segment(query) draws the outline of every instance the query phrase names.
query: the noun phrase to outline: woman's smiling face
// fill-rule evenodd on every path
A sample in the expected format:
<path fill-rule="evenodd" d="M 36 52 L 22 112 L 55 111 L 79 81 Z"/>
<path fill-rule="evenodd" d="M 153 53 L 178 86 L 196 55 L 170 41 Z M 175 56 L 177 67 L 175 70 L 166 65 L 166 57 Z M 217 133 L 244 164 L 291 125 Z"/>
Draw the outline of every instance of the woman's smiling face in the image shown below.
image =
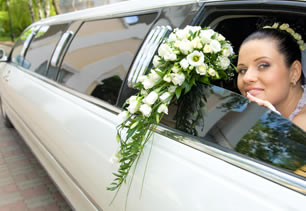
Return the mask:
<path fill-rule="evenodd" d="M 237 69 L 238 69 L 238 87 L 241 93 L 246 96 L 247 92 L 256 97 L 265 100 L 269 101 L 272 105 L 276 106 L 286 100 L 288 96 L 290 87 L 290 70 L 286 65 L 284 56 L 278 50 L 276 41 L 269 39 L 256 39 L 248 41 L 241 46 L 239 53 Z"/>

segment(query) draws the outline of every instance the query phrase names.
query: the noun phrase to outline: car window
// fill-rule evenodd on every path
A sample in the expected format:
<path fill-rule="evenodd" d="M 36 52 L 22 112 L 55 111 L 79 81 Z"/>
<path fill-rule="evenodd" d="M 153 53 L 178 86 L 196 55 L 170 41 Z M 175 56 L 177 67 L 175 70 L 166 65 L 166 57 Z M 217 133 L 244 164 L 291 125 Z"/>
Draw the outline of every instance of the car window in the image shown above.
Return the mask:
<path fill-rule="evenodd" d="M 28 63 L 24 62 L 24 56 L 28 47 L 28 46 L 34 37 L 36 32 L 37 31 L 39 27 L 31 27 L 27 29 L 26 29 L 18 39 L 15 43 L 14 47 L 11 54 L 11 61 L 16 64 L 22 66 L 27 66 L 27 64 Z"/>
<path fill-rule="evenodd" d="M 28 64 L 26 68 L 32 71 L 42 75 L 45 75 L 47 70 L 47 66 L 50 58 L 57 43 L 62 33 L 66 31 L 69 25 L 68 23 L 66 24 L 50 25 L 46 25 L 42 26 L 36 34 L 34 38 L 29 47 L 25 56 L 25 60 L 29 63 Z"/>
<path fill-rule="evenodd" d="M 135 55 L 138 49 L 149 30 L 157 15 L 158 14 L 148 14 L 144 15 L 110 19 L 85 22 L 78 31 L 73 40 L 67 52 L 61 65 L 58 80 L 60 83 L 81 93 L 103 100 L 113 105 L 117 104 L 116 103 L 120 88 Z"/>
<path fill-rule="evenodd" d="M 199 84 L 192 88 L 190 92 L 181 97 L 179 101 L 174 101 L 169 108 L 169 114 L 164 116 L 162 123 L 169 127 L 174 128 L 196 137 L 204 144 L 211 144 L 224 150 L 229 150 L 234 153 L 238 153 L 261 162 L 281 169 L 294 174 L 302 176 L 306 178 L 306 133 L 301 129 L 288 120 L 277 114 L 248 100 L 247 98 L 235 93 L 214 85 Z"/>

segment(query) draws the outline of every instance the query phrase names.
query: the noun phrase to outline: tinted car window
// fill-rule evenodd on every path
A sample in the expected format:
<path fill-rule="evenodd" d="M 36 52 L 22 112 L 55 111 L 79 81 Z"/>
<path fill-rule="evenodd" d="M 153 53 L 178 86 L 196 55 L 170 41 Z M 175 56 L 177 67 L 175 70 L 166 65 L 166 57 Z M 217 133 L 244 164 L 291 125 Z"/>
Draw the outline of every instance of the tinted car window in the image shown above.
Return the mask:
<path fill-rule="evenodd" d="M 162 122 L 168 126 L 182 131 L 198 138 L 204 144 L 212 144 L 227 150 L 242 154 L 255 159 L 260 162 L 266 163 L 298 175 L 306 177 L 305 171 L 306 163 L 306 132 L 296 126 L 291 122 L 279 115 L 250 101 L 242 96 L 235 93 L 213 85 L 198 84 L 187 94 L 181 97 L 179 101 L 171 104 L 169 108 L 169 115 L 163 117 Z"/>
<path fill-rule="evenodd" d="M 23 66 L 24 64 L 25 63 L 25 67 L 27 67 L 27 64 L 24 61 L 24 56 L 26 52 L 28 46 L 34 37 L 36 32 L 37 29 L 38 31 L 38 27 L 31 27 L 24 31 L 23 33 L 16 42 L 14 46 L 14 48 L 11 55 L 11 60 L 12 62 L 21 66 Z"/>
<path fill-rule="evenodd" d="M 68 28 L 69 24 L 60 24 L 56 25 L 52 25 L 48 26 L 49 25 L 42 26 L 36 34 L 26 54 L 25 58 L 28 63 L 27 69 L 29 69 L 42 75 L 45 75 L 47 70 L 47 66 L 50 58 L 58 40 L 63 32 Z"/>
<path fill-rule="evenodd" d="M 81 27 L 72 42 L 65 56 L 61 66 L 58 79 L 61 84 L 80 92 L 101 99 L 111 104 L 116 104 L 117 99 L 121 85 L 127 73 L 133 59 L 138 49 L 156 17 L 156 14 L 148 14 L 146 15 L 136 16 L 121 18 L 85 22 Z"/>

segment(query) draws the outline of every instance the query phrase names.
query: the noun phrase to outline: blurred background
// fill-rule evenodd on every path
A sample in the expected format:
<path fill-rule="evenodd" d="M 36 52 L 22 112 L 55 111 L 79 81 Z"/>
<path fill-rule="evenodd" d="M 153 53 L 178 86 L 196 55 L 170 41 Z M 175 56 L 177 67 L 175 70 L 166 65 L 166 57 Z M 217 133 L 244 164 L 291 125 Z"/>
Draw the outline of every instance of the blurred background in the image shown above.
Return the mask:
<path fill-rule="evenodd" d="M 27 26 L 34 22 L 47 17 L 83 9 L 88 8 L 114 3 L 127 0 L 0 0 L 0 44 L 9 46 L 14 42 Z"/>

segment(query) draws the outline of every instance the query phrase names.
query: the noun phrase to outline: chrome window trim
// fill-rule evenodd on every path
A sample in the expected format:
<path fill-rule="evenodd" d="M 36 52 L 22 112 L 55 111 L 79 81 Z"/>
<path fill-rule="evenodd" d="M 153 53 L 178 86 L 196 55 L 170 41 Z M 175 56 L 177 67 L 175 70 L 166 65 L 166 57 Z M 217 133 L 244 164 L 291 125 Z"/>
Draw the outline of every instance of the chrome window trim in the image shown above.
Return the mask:
<path fill-rule="evenodd" d="M 137 81 L 137 78 L 145 72 L 149 66 L 152 58 L 158 47 L 163 40 L 162 38 L 166 36 L 168 32 L 172 31 L 172 28 L 169 26 L 158 26 L 151 30 L 150 32 L 146 38 L 145 39 L 143 44 L 140 48 L 139 52 L 136 57 L 130 69 L 130 71 L 127 81 L 128 79 L 128 85 L 129 87 L 133 87 Z"/>
<path fill-rule="evenodd" d="M 51 59 L 51 65 L 56 67 L 58 65 L 59 59 L 62 54 L 64 49 L 68 43 L 71 38 L 72 38 L 74 33 L 72 31 L 68 31 L 63 34 L 58 43 L 58 44 L 55 49 Z"/>
<path fill-rule="evenodd" d="M 93 97 L 87 95 L 74 90 L 59 83 L 46 77 L 34 72 L 28 70 L 23 68 L 18 65 L 14 64 L 15 65 L 16 65 L 18 69 L 40 80 L 41 80 L 46 83 L 59 89 L 72 95 L 82 99 L 99 107 L 103 108 L 112 113 L 117 114 L 121 112 L 121 109 L 113 105 L 107 103 L 97 98 Z"/>
<path fill-rule="evenodd" d="M 204 144 L 195 138 L 189 137 L 176 131 L 167 128 L 163 126 L 159 126 L 154 130 L 158 133 L 169 138 L 186 145 L 200 151 L 222 160 L 233 165 L 248 171 L 271 181 L 290 189 L 302 194 L 306 196 L 306 180 L 304 180 L 294 176 L 260 163 L 247 158 L 245 158 L 236 154 L 219 149 L 215 147 Z"/>

